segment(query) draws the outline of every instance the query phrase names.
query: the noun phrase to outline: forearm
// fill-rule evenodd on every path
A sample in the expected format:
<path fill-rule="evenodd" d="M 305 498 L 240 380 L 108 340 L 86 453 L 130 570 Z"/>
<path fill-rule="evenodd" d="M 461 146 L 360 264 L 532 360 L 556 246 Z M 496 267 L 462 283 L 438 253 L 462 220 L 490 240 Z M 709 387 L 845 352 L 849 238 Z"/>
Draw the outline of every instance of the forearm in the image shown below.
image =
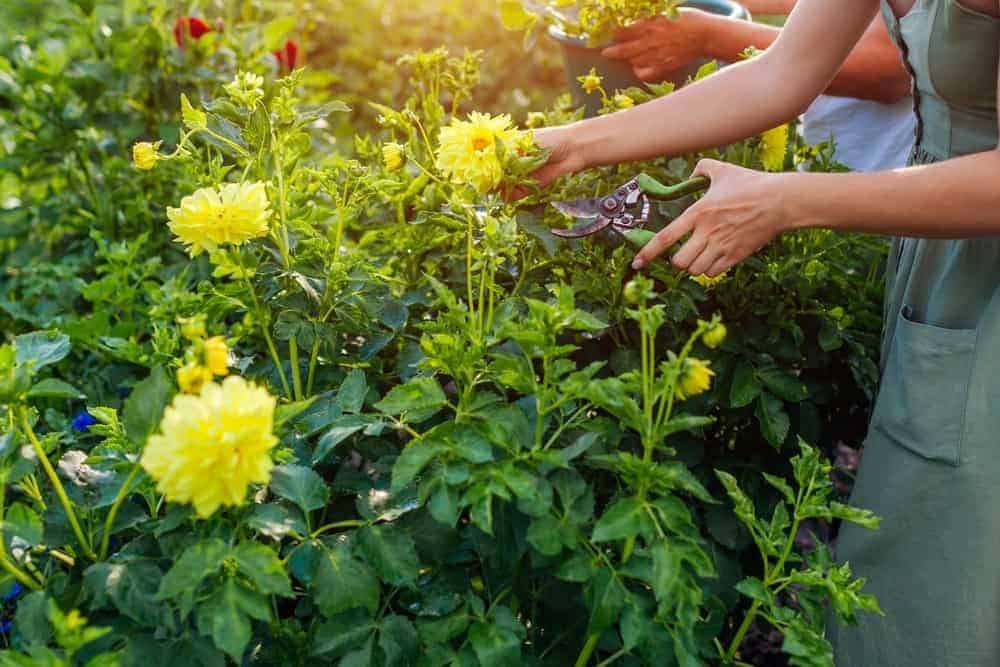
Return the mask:
<path fill-rule="evenodd" d="M 933 165 L 917 166 L 885 172 L 861 174 L 782 174 L 775 177 L 781 181 L 778 189 L 790 228 L 821 228 L 914 237 L 955 239 L 985 236 L 1000 236 L 1000 190 L 995 186 L 1000 180 L 1000 149 L 954 159 Z"/>
<path fill-rule="evenodd" d="M 892 103 L 909 94 L 910 78 L 904 67 L 898 51 L 878 17 L 862 39 L 850 54 L 825 92 L 829 94 Z M 746 48 L 752 46 L 765 51 L 775 42 L 780 34 L 780 28 L 709 14 L 704 17 L 708 37 L 705 44 L 706 55 L 711 58 L 729 62 L 737 61 Z"/>
<path fill-rule="evenodd" d="M 577 123 L 570 127 L 571 141 L 588 167 L 653 158 L 664 155 L 680 155 L 731 143 L 779 125 L 796 116 L 817 94 L 809 80 L 788 81 L 784 75 L 795 75 L 766 55 L 731 66 L 706 79 L 666 96 L 625 111 Z"/>
<path fill-rule="evenodd" d="M 752 15 L 768 15 L 781 16 L 789 14 L 792 10 L 796 3 L 796 0 L 742 0 L 741 3 Z"/>

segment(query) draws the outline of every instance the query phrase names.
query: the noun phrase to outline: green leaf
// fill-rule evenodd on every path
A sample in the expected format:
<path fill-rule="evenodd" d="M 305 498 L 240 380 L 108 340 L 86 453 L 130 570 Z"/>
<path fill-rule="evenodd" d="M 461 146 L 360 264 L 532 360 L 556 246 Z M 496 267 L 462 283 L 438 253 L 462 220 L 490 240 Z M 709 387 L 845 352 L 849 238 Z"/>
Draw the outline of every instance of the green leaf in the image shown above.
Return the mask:
<path fill-rule="evenodd" d="M 332 421 L 329 429 L 320 439 L 313 457 L 313 462 L 317 463 L 323 460 L 340 444 L 350 437 L 366 428 L 372 424 L 372 420 L 368 417 L 361 415 L 349 415 L 340 416 Z"/>
<path fill-rule="evenodd" d="M 316 401 L 318 397 L 314 396 L 307 399 L 287 404 L 277 405 L 275 412 L 274 417 L 275 429 L 294 419 L 309 409 Z"/>
<path fill-rule="evenodd" d="M 11 537 L 15 537 L 32 546 L 37 546 L 42 543 L 44 527 L 41 517 L 31 508 L 19 502 L 15 502 L 7 510 L 3 518 L 4 539 L 9 549 Z"/>
<path fill-rule="evenodd" d="M 520 650 L 521 638 L 494 623 L 475 623 L 469 629 L 468 638 L 481 667 L 517 667 L 522 664 Z"/>
<path fill-rule="evenodd" d="M 63 360 L 70 353 L 70 339 L 67 335 L 53 331 L 38 331 L 15 337 L 14 344 L 16 352 L 15 360 L 18 365 L 30 364 L 32 369 L 36 370 Z"/>
<path fill-rule="evenodd" d="M 26 395 L 30 398 L 49 398 L 72 399 L 81 399 L 86 396 L 78 389 L 72 385 L 58 379 L 48 378 L 41 381 L 33 385 Z"/>
<path fill-rule="evenodd" d="M 756 375 L 754 367 L 748 363 L 744 362 L 739 365 L 735 370 L 730 390 L 730 406 L 734 408 L 744 407 L 753 402 L 760 394 L 762 390 L 762 386 Z"/>
<path fill-rule="evenodd" d="M 339 389 L 334 402 L 346 413 L 360 413 L 363 407 L 365 397 L 368 391 L 365 373 L 359 369 L 353 369 L 346 377 Z"/>
<path fill-rule="evenodd" d="M 875 513 L 869 510 L 849 506 L 835 501 L 830 503 L 829 508 L 829 518 L 839 518 L 845 521 L 851 522 L 871 530 L 876 530 L 880 527 L 881 519 Z"/>
<path fill-rule="evenodd" d="M 734 585 L 736 590 L 752 600 L 758 601 L 768 605 L 773 604 L 773 600 L 769 590 L 766 587 L 761 580 L 753 577 L 748 577 Z"/>
<path fill-rule="evenodd" d="M 762 475 L 771 486 L 780 492 L 785 500 L 790 504 L 794 505 L 796 501 L 796 494 L 788 483 L 782 478 L 766 473 L 762 473 Z"/>
<path fill-rule="evenodd" d="M 266 546 L 250 542 L 246 542 L 237 546 L 232 555 L 241 574 L 254 583 L 258 590 L 262 593 L 290 597 L 292 593 L 291 584 L 283 565 L 274 550 Z"/>
<path fill-rule="evenodd" d="M 411 622 L 403 616 L 392 614 L 383 618 L 379 626 L 379 633 L 378 644 L 384 653 L 386 667 L 399 667 L 413 664 L 419 652 L 419 637 L 415 628 Z"/>
<path fill-rule="evenodd" d="M 197 625 L 200 633 L 211 636 L 216 647 L 228 654 L 237 664 L 241 664 L 243 654 L 251 637 L 251 618 L 264 621 L 270 618 L 270 608 L 266 597 L 242 587 L 230 577 L 213 596 L 199 606 L 197 610 Z"/>
<path fill-rule="evenodd" d="M 739 551 L 748 545 L 751 538 L 747 530 L 729 508 L 717 505 L 707 508 L 705 515 L 705 523 L 709 533 L 720 544 L 730 549 Z"/>
<path fill-rule="evenodd" d="M 17 602 L 17 612 L 14 619 L 14 634 L 19 640 L 21 644 L 29 646 L 45 646 L 52 638 L 52 629 L 48 615 L 49 599 L 44 591 L 36 591 L 29 594 Z"/>
<path fill-rule="evenodd" d="M 293 13 L 273 19 L 263 26 L 262 33 L 264 50 L 269 51 L 274 51 L 282 47 L 289 34 L 297 25 L 297 16 Z"/>
<path fill-rule="evenodd" d="M 625 605 L 628 593 L 623 584 L 612 570 L 606 567 L 600 569 L 593 578 L 585 587 L 585 594 L 591 613 L 587 632 L 588 636 L 598 634 L 617 622 Z"/>
<path fill-rule="evenodd" d="M 667 422 L 658 433 L 659 438 L 663 439 L 678 432 L 697 430 L 715 423 L 715 417 L 689 415 L 685 414 L 678 414 Z"/>
<path fill-rule="evenodd" d="M 320 560 L 313 582 L 316 605 L 325 616 L 332 616 L 356 607 L 363 607 L 373 614 L 378 607 L 380 592 L 378 580 L 368 565 L 352 556 L 345 544 L 337 544 L 326 552 Z"/>
<path fill-rule="evenodd" d="M 361 553 L 383 581 L 394 586 L 406 586 L 415 582 L 419 572 L 419 561 L 413 539 L 399 527 L 390 524 L 384 525 L 367 526 L 358 532 L 358 545 Z"/>
<path fill-rule="evenodd" d="M 275 494 L 290 501 L 295 504 L 305 513 L 325 507 L 329 499 L 329 488 L 321 476 L 310 468 L 295 464 L 286 464 L 273 468 L 270 487 Z"/>
<path fill-rule="evenodd" d="M 762 434 L 769 443 L 776 448 L 780 448 L 788 434 L 790 426 L 790 419 L 784 408 L 782 400 L 764 391 L 758 398 L 755 414 L 760 426 Z"/>
<path fill-rule="evenodd" d="M 181 93 L 181 114 L 184 125 L 189 129 L 193 130 L 198 129 L 204 129 L 207 125 L 207 116 L 205 112 L 199 109 L 195 109 L 191 104 L 186 95 Z"/>
<path fill-rule="evenodd" d="M 155 627 L 164 623 L 169 627 L 172 613 L 168 606 L 163 605 L 158 594 L 158 587 L 162 587 L 161 572 L 153 562 L 138 561 L 126 563 L 98 563 L 91 566 L 84 572 L 84 588 L 92 600 L 93 607 L 98 609 L 107 607 L 109 603 L 121 614 L 144 626 Z"/>
<path fill-rule="evenodd" d="M 646 246 L 651 241 L 655 235 L 653 231 L 645 229 L 631 229 L 624 232 L 623 235 L 628 242 L 633 246 L 637 248 L 641 248 Z"/>
<path fill-rule="evenodd" d="M 395 387 L 380 401 L 373 406 L 377 409 L 388 415 L 394 416 L 403 415 L 410 421 L 416 423 L 426 420 L 438 412 L 441 408 L 447 404 L 447 399 L 437 380 L 433 378 L 423 376 L 419 376 L 406 383 Z"/>
<path fill-rule="evenodd" d="M 392 489 L 395 493 L 410 484 L 430 462 L 442 452 L 442 445 L 426 443 L 421 440 L 417 440 L 409 443 L 396 460 L 392 472 Z"/>
<path fill-rule="evenodd" d="M 205 579 L 218 571 L 228 553 L 228 548 L 222 540 L 217 538 L 212 538 L 195 543 L 187 548 L 181 556 L 162 579 L 156 596 L 157 600 L 167 600 L 186 593 L 193 593 Z"/>
<path fill-rule="evenodd" d="M 313 638 L 312 654 L 335 658 L 360 645 L 371 636 L 376 626 L 370 614 L 361 609 L 353 609 L 344 613 L 331 617 L 318 627 Z"/>
<path fill-rule="evenodd" d="M 303 535 L 307 534 L 307 528 L 298 510 L 276 503 L 271 503 L 260 505 L 255 505 L 252 514 L 246 519 L 246 525 L 254 530 L 275 540 L 279 541 L 290 534 Z"/>
<path fill-rule="evenodd" d="M 539 552 L 547 556 L 557 556 L 563 549 L 562 533 L 562 525 L 558 519 L 550 515 L 545 515 L 532 519 L 527 532 L 526 539 Z"/>
<path fill-rule="evenodd" d="M 775 367 L 757 369 L 756 375 L 770 391 L 786 401 L 793 402 L 799 402 L 807 398 L 809 394 L 807 386 L 797 378 Z"/>
<path fill-rule="evenodd" d="M 154 368 L 146 379 L 138 383 L 124 404 L 122 421 L 129 440 L 139 447 L 144 446 L 149 436 L 158 428 L 163 412 L 173 390 L 173 385 L 168 373 L 160 366 Z"/>
<path fill-rule="evenodd" d="M 597 521 L 593 530 L 591 540 L 595 542 L 602 542 L 623 539 L 647 533 L 652 530 L 652 524 L 645 505 L 638 497 L 629 497 L 615 501 Z"/>

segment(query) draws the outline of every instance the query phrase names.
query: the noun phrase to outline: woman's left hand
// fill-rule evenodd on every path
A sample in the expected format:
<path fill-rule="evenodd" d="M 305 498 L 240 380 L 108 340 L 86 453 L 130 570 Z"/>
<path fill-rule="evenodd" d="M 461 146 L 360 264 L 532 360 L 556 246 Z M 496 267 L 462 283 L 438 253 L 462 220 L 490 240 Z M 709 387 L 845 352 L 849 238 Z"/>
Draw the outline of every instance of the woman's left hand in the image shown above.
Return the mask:
<path fill-rule="evenodd" d="M 671 259 L 674 266 L 695 275 L 717 276 L 754 253 L 792 225 L 783 203 L 782 174 L 768 174 L 713 160 L 699 161 L 692 175 L 710 177 L 711 186 L 707 194 L 657 234 L 637 255 L 632 265 L 636 269 L 641 269 L 690 232 L 690 238 Z"/>

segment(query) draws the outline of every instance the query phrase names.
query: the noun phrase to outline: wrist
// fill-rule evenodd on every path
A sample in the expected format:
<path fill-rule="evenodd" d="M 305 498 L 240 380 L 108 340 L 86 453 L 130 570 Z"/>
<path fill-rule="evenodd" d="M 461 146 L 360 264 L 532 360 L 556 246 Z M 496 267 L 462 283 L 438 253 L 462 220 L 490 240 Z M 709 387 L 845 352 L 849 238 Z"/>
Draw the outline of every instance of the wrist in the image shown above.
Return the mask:
<path fill-rule="evenodd" d="M 809 197 L 800 196 L 809 191 L 808 184 L 801 182 L 809 175 L 791 172 L 775 174 L 771 176 L 773 186 L 768 194 L 780 211 L 779 220 L 776 231 L 780 234 L 786 232 L 817 228 L 823 226 L 820 216 L 810 202 L 815 201 Z"/>
<path fill-rule="evenodd" d="M 725 26 L 719 15 L 696 9 L 682 9 L 678 10 L 683 12 L 685 20 L 689 22 L 692 31 L 703 55 L 708 58 L 717 59 L 724 59 L 718 36 Z"/>
<path fill-rule="evenodd" d="M 607 164 L 607 148 L 612 140 L 613 134 L 610 127 L 611 116 L 605 116 L 577 122 L 568 127 L 569 134 L 568 142 L 571 147 L 571 152 L 580 171 Z"/>

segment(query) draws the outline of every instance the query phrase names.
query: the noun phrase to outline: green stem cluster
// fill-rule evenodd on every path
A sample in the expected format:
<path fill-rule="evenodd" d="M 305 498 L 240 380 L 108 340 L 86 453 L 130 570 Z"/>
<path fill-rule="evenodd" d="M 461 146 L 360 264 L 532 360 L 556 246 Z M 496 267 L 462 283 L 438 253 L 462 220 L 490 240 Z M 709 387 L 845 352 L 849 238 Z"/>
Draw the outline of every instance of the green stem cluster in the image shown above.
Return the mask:
<path fill-rule="evenodd" d="M 53 487 L 79 545 L 84 555 L 91 560 L 98 560 L 89 539 L 82 530 L 75 511 L 62 483 L 58 476 L 31 425 L 28 413 L 28 408 L 24 406 L 19 406 L 19 416 L 23 432 L 28 439 L 45 473 Z"/>
<path fill-rule="evenodd" d="M 807 485 L 799 488 L 796 497 L 792 523 L 783 549 L 777 561 L 772 565 L 762 549 L 761 554 L 764 572 L 762 580 L 764 587 L 778 593 L 790 583 L 790 579 L 785 575 L 785 566 L 794 546 L 795 540 L 802 520 L 800 516 L 800 507 L 812 494 L 815 481 L 815 471 Z M 754 600 L 732 640 L 723 658 L 725 664 L 732 663 L 752 623 L 759 614 L 762 604 L 761 600 Z"/>

